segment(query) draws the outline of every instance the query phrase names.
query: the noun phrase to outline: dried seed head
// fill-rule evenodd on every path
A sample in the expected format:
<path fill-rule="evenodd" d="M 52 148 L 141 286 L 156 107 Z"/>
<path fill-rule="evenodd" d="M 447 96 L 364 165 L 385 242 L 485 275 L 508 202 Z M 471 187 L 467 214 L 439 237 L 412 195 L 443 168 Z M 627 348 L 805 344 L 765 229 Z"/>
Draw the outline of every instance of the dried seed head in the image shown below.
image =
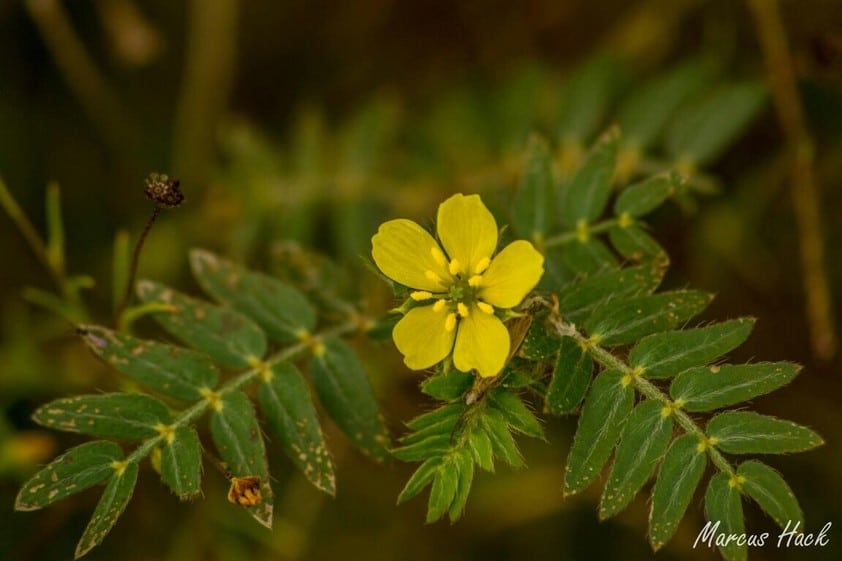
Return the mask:
<path fill-rule="evenodd" d="M 262 502 L 261 485 L 261 481 L 260 477 L 254 476 L 247 476 L 243 477 L 231 477 L 228 496 L 228 500 L 233 503 L 245 507 L 252 507 Z"/>
<path fill-rule="evenodd" d="M 167 175 L 163 174 L 151 173 L 146 180 L 146 188 L 145 193 L 147 198 L 155 202 L 158 207 L 163 208 L 173 208 L 179 206 L 184 200 L 184 196 L 180 188 L 180 183 L 178 179 L 170 179 Z"/>

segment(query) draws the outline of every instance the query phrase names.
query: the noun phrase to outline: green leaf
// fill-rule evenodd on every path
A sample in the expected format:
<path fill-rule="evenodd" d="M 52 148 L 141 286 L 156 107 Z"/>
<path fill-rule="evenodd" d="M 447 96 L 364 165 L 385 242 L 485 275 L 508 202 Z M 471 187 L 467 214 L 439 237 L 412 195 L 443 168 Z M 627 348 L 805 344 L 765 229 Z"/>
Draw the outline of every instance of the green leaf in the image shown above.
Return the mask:
<path fill-rule="evenodd" d="M 269 476 L 265 447 L 260 427 L 252 403 L 244 393 L 238 391 L 224 394 L 216 404 L 210 420 L 211 436 L 222 459 L 227 465 L 231 475 L 239 477 L 256 476 L 260 478 L 262 499 L 260 503 L 248 509 L 253 518 L 268 528 L 272 528 L 273 497 Z"/>
<path fill-rule="evenodd" d="M 429 498 L 426 522 L 431 523 L 437 521 L 447 512 L 454 500 L 458 485 L 458 468 L 453 463 L 444 463 L 438 469 L 434 478 Z"/>
<path fill-rule="evenodd" d="M 778 472 L 772 468 L 756 460 L 750 460 L 741 464 L 736 471 L 741 483 L 742 491 L 751 498 L 783 529 L 799 522 L 803 527 L 803 513 L 793 492 Z"/>
<path fill-rule="evenodd" d="M 583 241 L 578 239 L 572 241 L 561 248 L 560 258 L 563 265 L 569 270 L 578 274 L 593 274 L 609 268 L 615 268 L 618 264 L 617 258 L 600 239 L 589 238 Z"/>
<path fill-rule="evenodd" d="M 668 258 L 665 251 L 656 240 L 652 237 L 642 228 L 636 224 L 632 224 L 627 226 L 618 226 L 612 227 L 609 231 L 609 238 L 612 244 L 621 255 L 630 261 L 635 262 L 639 262 L 649 260 L 667 262 Z"/>
<path fill-rule="evenodd" d="M 165 437 L 161 452 L 161 477 L 163 481 L 176 495 L 181 500 L 189 500 L 197 496 L 201 491 L 202 463 L 202 449 L 198 435 L 192 427 L 180 426 Z"/>
<path fill-rule="evenodd" d="M 412 439 L 411 443 L 392 449 L 391 453 L 396 459 L 407 462 L 423 461 L 434 456 L 441 456 L 447 453 L 453 447 L 453 440 L 450 433 L 442 433 L 434 430 L 434 434 L 427 433 L 424 438 L 419 437 Z"/>
<path fill-rule="evenodd" d="M 555 356 L 558 351 L 560 342 L 559 337 L 554 330 L 548 323 L 548 313 L 540 313 L 535 315 L 521 344 L 519 354 L 534 361 L 539 361 L 548 359 Z"/>
<path fill-rule="evenodd" d="M 545 141 L 537 136 L 531 136 L 527 150 L 527 158 L 520 186 L 514 197 L 513 206 L 513 224 L 521 236 L 540 242 L 552 228 L 555 205 L 555 193 L 550 154 L 549 149 Z"/>
<path fill-rule="evenodd" d="M 311 483 L 321 490 L 331 495 L 335 495 L 335 478 L 333 461 L 325 443 L 309 390 L 297 368 L 289 362 L 279 362 L 264 373 L 264 380 L 259 389 L 259 402 L 263 413 L 273 430 L 286 454 Z"/>
<path fill-rule="evenodd" d="M 607 482 L 601 498 L 599 516 L 603 520 L 615 515 L 625 509 L 649 478 L 666 451 L 672 436 L 673 426 L 672 417 L 661 414 L 664 407 L 661 402 L 646 400 L 637 405 L 629 416 L 624 428 Z"/>
<path fill-rule="evenodd" d="M 454 431 L 460 424 L 461 416 L 454 415 L 445 417 L 433 424 L 427 426 L 419 430 L 400 437 L 399 442 L 404 446 L 414 444 L 435 437 L 440 436 L 447 437 L 448 443 L 454 435 Z"/>
<path fill-rule="evenodd" d="M 755 322 L 754 318 L 740 318 L 704 327 L 656 334 L 645 337 L 632 348 L 629 355 L 629 363 L 632 367 L 644 369 L 644 375 L 650 378 L 664 378 L 673 376 L 691 367 L 706 365 L 741 345 L 747 338 L 753 328 Z"/>
<path fill-rule="evenodd" d="M 474 381 L 474 377 L 471 373 L 466 373 L 454 370 L 447 373 L 434 375 L 427 378 L 421 383 L 421 392 L 440 401 L 453 401 L 461 398 L 471 387 Z"/>
<path fill-rule="evenodd" d="M 17 495 L 14 508 L 18 511 L 28 511 L 37 510 L 71 495 L 89 488 L 103 481 L 114 473 L 113 464 L 123 459 L 123 452 L 116 443 L 105 441 L 93 441 L 72 448 L 54 460 L 24 483 Z"/>
<path fill-rule="evenodd" d="M 545 402 L 545 410 L 554 415 L 561 415 L 573 412 L 584 397 L 590 384 L 593 371 L 593 362 L 589 353 L 571 337 L 564 337 L 562 340 L 553 374 L 546 393 Z"/>
<path fill-rule="evenodd" d="M 801 367 L 795 364 L 786 362 L 762 362 L 753 364 L 737 365 L 720 365 L 694 368 L 684 371 L 673 380 L 670 389 L 670 395 L 674 401 L 679 401 L 685 410 L 693 412 L 714 410 L 746 401 L 755 397 L 767 394 L 787 384 L 797 376 Z"/>
<path fill-rule="evenodd" d="M 493 452 L 512 467 L 522 467 L 524 464 L 523 459 L 509 430 L 508 423 L 502 413 L 493 409 L 486 408 L 481 414 L 480 419 L 482 427 L 488 436 L 491 443 Z"/>
<path fill-rule="evenodd" d="M 618 110 L 618 121 L 625 140 L 638 148 L 646 148 L 658 137 L 670 118 L 682 103 L 701 88 L 709 78 L 709 72 L 703 61 L 693 59 L 678 66 L 633 89 Z"/>
<path fill-rule="evenodd" d="M 619 69 L 615 60 L 607 56 L 596 56 L 583 63 L 574 70 L 564 88 L 562 103 L 560 110 L 561 118 L 558 131 L 561 139 L 566 142 L 585 142 L 595 134 L 604 120 L 614 93 Z"/>
<path fill-rule="evenodd" d="M 609 299 L 623 299 L 633 296 L 650 293 L 655 290 L 662 280 L 665 271 L 664 267 L 644 266 L 619 269 L 610 269 L 594 274 L 586 276 L 577 282 L 568 285 L 559 293 L 559 308 L 564 318 L 571 322 L 578 323 L 590 316 L 595 308 Z"/>
<path fill-rule="evenodd" d="M 91 519 L 77 545 L 75 556 L 77 560 L 102 542 L 105 537 L 111 530 L 124 510 L 132 496 L 138 475 L 138 463 L 131 462 L 126 464 L 124 469 L 114 472 L 99 501 Z"/>
<path fill-rule="evenodd" d="M 505 388 L 499 387 L 490 389 L 487 395 L 490 406 L 501 412 L 513 430 L 534 438 L 545 439 L 544 433 L 539 421 L 535 416 L 526 406 L 518 395 Z"/>
<path fill-rule="evenodd" d="M 614 214 L 619 217 L 625 215 L 635 218 L 645 216 L 657 208 L 668 198 L 674 194 L 683 180 L 677 172 L 663 172 L 626 187 L 617 198 L 614 205 Z"/>
<path fill-rule="evenodd" d="M 97 395 L 85 395 L 59 399 L 42 406 L 33 413 L 33 419 L 44 427 L 108 438 L 141 439 L 156 436 L 159 432 L 157 427 L 166 426 L 170 421 L 170 414 L 166 406 L 155 398 L 143 394 L 113 393 Z"/>
<path fill-rule="evenodd" d="M 727 474 L 719 473 L 711 477 L 705 496 L 705 515 L 711 526 L 711 536 L 710 541 L 704 541 L 710 547 L 716 543 L 725 561 L 747 561 L 747 543 L 740 544 L 735 540 L 728 540 L 723 545 L 719 542 L 718 535 L 731 536 L 740 536 L 745 535 L 745 528 L 741 497 L 740 493 L 736 486 L 731 484 L 731 479 Z"/>
<path fill-rule="evenodd" d="M 202 390 L 213 389 L 218 382 L 218 371 L 207 355 L 186 349 L 151 341 L 140 340 L 129 335 L 97 326 L 80 326 L 77 331 L 91 350 L 115 368 L 154 390 L 185 401 L 195 401 L 202 398 Z"/>
<path fill-rule="evenodd" d="M 610 197 L 616 160 L 619 134 L 616 130 L 611 130 L 600 138 L 591 151 L 581 168 L 566 186 L 562 189 L 559 210 L 562 223 L 569 227 L 574 227 L 581 221 L 591 223 L 601 216 Z"/>
<path fill-rule="evenodd" d="M 316 324 L 316 316 L 314 308 L 299 291 L 275 278 L 249 270 L 217 256 L 207 251 L 195 249 L 190 252 L 190 263 L 195 277 L 203 289 L 221 303 L 229 304 L 246 315 L 261 327 L 271 340 L 287 343 L 299 340 L 301 335 L 312 332 Z"/>
<path fill-rule="evenodd" d="M 600 344 L 607 346 L 623 345 L 634 342 L 646 335 L 671 329 L 688 320 L 703 310 L 711 300 L 711 295 L 699 291 L 686 290 L 666 292 L 624 299 L 610 300 L 600 306 L 584 324 L 586 330 L 593 337 L 599 339 Z"/>
<path fill-rule="evenodd" d="M 417 431 L 436 424 L 448 418 L 459 418 L 466 409 L 465 403 L 454 403 L 443 406 L 421 415 L 406 423 L 406 427 Z"/>
<path fill-rule="evenodd" d="M 165 286 L 149 281 L 140 281 L 137 290 L 140 299 L 145 302 L 153 301 L 171 306 L 171 311 L 155 313 L 154 316 L 164 329 L 186 344 L 209 355 L 216 363 L 227 368 L 240 369 L 248 368 L 254 360 L 262 358 L 266 351 L 266 337 L 259 327 L 245 316 L 229 308 L 216 306 L 187 296 Z"/>
<path fill-rule="evenodd" d="M 378 462 L 387 458 L 389 437 L 381 417 L 370 384 L 358 357 L 345 342 L 332 336 L 324 341 L 323 352 L 314 353 L 311 363 L 311 369 L 313 384 L 319 398 L 330 416 L 358 448 Z"/>
<path fill-rule="evenodd" d="M 823 439 L 811 429 L 792 422 L 747 411 L 735 411 L 722 413 L 713 417 L 708 423 L 706 429 L 707 436 L 715 440 L 715 446 L 725 452 L 735 454 L 776 454 L 805 451 L 824 444 Z"/>
<path fill-rule="evenodd" d="M 674 440 L 662 462 L 652 494 L 652 500 L 649 521 L 649 539 L 653 550 L 657 551 L 672 538 L 693 496 L 705 469 L 707 455 L 699 446 L 700 442 L 698 436 L 687 434 Z"/>
<path fill-rule="evenodd" d="M 588 487 L 597 477 L 608 458 L 622 431 L 624 424 L 632 409 L 634 402 L 634 391 L 631 385 L 626 383 L 622 372 L 615 370 L 607 370 L 598 375 L 592 385 L 582 410 L 574 440 L 569 453 L 564 478 L 564 496 L 572 495 Z"/>
<path fill-rule="evenodd" d="M 468 445 L 476 463 L 480 468 L 490 472 L 494 471 L 493 445 L 487 432 L 480 427 L 475 427 L 470 433 L 468 437 Z"/>
<path fill-rule="evenodd" d="M 413 474 L 407 482 L 400 494 L 397 500 L 397 504 L 401 504 L 417 496 L 433 479 L 441 465 L 441 457 L 432 457 L 424 461 Z"/>
<path fill-rule="evenodd" d="M 713 160 L 733 141 L 758 113 L 765 103 L 766 97 L 766 89 L 761 83 L 741 83 L 722 86 L 699 102 L 680 111 L 667 130 L 666 141 L 667 153 L 675 160 L 688 160 L 698 164 L 705 164 Z"/>
<path fill-rule="evenodd" d="M 473 481 L 474 473 L 474 462 L 470 451 L 463 448 L 458 450 L 454 456 L 454 463 L 458 473 L 458 482 L 453 501 L 448 511 L 448 515 L 451 522 L 455 522 L 460 519 L 464 511 Z"/>

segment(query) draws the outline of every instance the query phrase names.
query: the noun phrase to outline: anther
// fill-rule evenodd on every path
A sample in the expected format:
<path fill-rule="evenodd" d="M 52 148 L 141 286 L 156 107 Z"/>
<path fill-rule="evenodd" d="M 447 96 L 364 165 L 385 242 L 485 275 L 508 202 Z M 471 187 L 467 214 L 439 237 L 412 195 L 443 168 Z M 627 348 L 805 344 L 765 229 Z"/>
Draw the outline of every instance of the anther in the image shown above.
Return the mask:
<path fill-rule="evenodd" d="M 453 259 L 450 263 L 448 267 L 448 269 L 451 275 L 456 275 L 461 273 L 462 271 L 460 263 L 455 259 Z"/>
<path fill-rule="evenodd" d="M 443 299 L 438 299 L 433 305 L 433 311 L 439 313 L 437 312 L 441 312 L 444 309 L 446 305 L 446 301 Z"/>
<path fill-rule="evenodd" d="M 445 321 L 445 329 L 447 332 L 451 332 L 455 329 L 457 321 L 456 313 L 449 313 Z"/>
<path fill-rule="evenodd" d="M 494 314 L 494 310 L 493 306 L 492 306 L 487 303 L 481 301 L 477 301 L 479 302 L 476 302 L 477 307 L 484 313 L 489 315 L 493 315 Z"/>
<path fill-rule="evenodd" d="M 447 266 L 447 260 L 443 252 L 437 246 L 433 246 L 430 251 L 433 258 L 439 266 L 443 267 Z"/>
<path fill-rule="evenodd" d="M 487 269 L 491 262 L 490 257 L 484 257 L 476 264 L 474 272 L 476 275 L 480 275 L 482 273 Z"/>
<path fill-rule="evenodd" d="M 426 270 L 428 271 L 425 271 L 425 277 L 429 280 L 436 283 L 443 284 L 443 281 L 439 275 L 438 275 L 434 272 L 430 270 Z"/>
<path fill-rule="evenodd" d="M 469 313 L 469 309 L 468 308 L 464 303 L 461 302 L 457 304 L 457 311 L 459 315 L 459 316 L 463 318 L 468 317 Z"/>
<path fill-rule="evenodd" d="M 420 301 L 427 300 L 433 297 L 432 293 L 427 291 L 415 291 L 410 294 L 411 299 L 415 301 Z"/>
<path fill-rule="evenodd" d="M 478 287 L 482 284 L 482 276 L 478 274 L 473 276 L 468 280 L 469 287 L 470 286 L 475 288 Z"/>

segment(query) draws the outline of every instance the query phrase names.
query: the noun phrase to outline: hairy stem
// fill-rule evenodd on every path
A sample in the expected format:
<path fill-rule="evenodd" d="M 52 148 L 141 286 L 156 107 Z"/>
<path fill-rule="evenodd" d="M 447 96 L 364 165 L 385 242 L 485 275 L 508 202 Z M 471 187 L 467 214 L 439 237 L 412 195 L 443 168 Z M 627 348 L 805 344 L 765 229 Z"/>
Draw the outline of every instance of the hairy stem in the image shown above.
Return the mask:
<path fill-rule="evenodd" d="M 134 285 L 141 252 L 146 239 L 150 231 L 161 211 L 161 207 L 156 205 L 141 234 L 135 246 L 131 262 L 129 275 L 127 279 L 124 294 L 115 312 L 117 327 L 121 326 L 125 309 L 131 297 Z"/>
<path fill-rule="evenodd" d="M 629 365 L 606 349 L 591 341 L 571 324 L 565 322 L 552 310 L 550 320 L 558 335 L 572 337 L 590 353 L 594 360 L 606 368 L 619 370 L 628 376 L 637 391 L 647 399 L 658 401 L 669 407 L 677 423 L 688 433 L 696 435 L 703 442 L 707 442 L 707 437 L 701 427 L 685 412 L 679 409 L 665 392 L 650 381 L 642 377 Z M 705 449 L 715 466 L 721 471 L 730 476 L 735 476 L 735 471 L 728 461 L 713 445 L 707 445 Z"/>

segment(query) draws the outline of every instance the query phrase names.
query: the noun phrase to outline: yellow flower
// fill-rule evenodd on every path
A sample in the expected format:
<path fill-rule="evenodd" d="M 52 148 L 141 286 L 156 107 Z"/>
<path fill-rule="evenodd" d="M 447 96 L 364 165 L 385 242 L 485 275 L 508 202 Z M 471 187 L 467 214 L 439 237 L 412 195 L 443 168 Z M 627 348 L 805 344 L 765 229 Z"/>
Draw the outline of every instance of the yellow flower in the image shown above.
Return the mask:
<path fill-rule="evenodd" d="M 410 298 L 425 304 L 409 310 L 393 329 L 393 338 L 408 367 L 417 370 L 429 368 L 453 353 L 453 362 L 457 369 L 467 372 L 475 370 L 483 377 L 496 376 L 504 367 L 511 345 L 507 329 L 495 313 L 495 309 L 507 309 L 518 305 L 537 284 L 543 273 L 543 257 L 528 241 L 514 241 L 497 254 L 498 231 L 496 221 L 477 195 L 456 194 L 442 203 L 438 208 L 437 227 L 438 241 L 416 223 L 404 218 L 383 223 L 372 240 L 372 257 L 382 272 L 398 283 L 414 289 Z"/>

